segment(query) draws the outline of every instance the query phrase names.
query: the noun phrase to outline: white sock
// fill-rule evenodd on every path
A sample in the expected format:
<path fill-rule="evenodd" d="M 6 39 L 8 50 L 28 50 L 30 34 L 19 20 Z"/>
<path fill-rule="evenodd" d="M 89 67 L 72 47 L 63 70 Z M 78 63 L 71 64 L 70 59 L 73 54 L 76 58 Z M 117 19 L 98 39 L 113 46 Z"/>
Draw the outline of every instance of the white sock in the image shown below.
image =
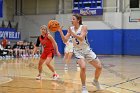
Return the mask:
<path fill-rule="evenodd" d="M 84 86 L 81 87 L 83 88 L 87 89 L 86 88 L 85 84 Z"/>

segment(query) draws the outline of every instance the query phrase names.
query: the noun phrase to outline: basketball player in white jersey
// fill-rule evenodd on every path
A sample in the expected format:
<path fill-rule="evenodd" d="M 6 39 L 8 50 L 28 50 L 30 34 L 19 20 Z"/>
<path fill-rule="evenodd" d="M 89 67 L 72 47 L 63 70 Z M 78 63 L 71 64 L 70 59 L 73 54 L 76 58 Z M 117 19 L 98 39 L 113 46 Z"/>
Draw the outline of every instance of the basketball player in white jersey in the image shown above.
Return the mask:
<path fill-rule="evenodd" d="M 100 90 L 101 89 L 98 81 L 100 75 L 102 70 L 102 66 L 101 63 L 94 52 L 91 50 L 87 42 L 87 38 L 86 36 L 88 32 L 87 30 L 87 26 L 83 25 L 82 24 L 82 17 L 80 15 L 76 14 L 75 13 L 72 17 L 72 23 L 73 27 L 72 25 L 68 30 L 67 34 L 65 35 L 63 34 L 62 29 L 61 27 L 59 30 L 58 30 L 60 34 L 63 41 L 63 42 L 67 42 L 68 38 L 71 36 L 72 36 L 74 48 L 74 53 L 81 70 L 80 71 L 80 75 L 82 86 L 82 93 L 88 93 L 87 89 L 86 88 L 86 62 L 87 62 L 96 68 L 95 73 L 95 78 L 93 80 L 92 84 L 95 85 L 98 90 Z"/>
<path fill-rule="evenodd" d="M 64 59 L 65 65 L 64 70 L 66 70 L 67 72 L 68 68 L 68 64 L 71 60 L 71 58 L 73 54 L 73 46 L 72 37 L 70 35 L 70 37 L 66 43 L 65 42 L 65 47 L 64 52 L 65 50 Z"/>

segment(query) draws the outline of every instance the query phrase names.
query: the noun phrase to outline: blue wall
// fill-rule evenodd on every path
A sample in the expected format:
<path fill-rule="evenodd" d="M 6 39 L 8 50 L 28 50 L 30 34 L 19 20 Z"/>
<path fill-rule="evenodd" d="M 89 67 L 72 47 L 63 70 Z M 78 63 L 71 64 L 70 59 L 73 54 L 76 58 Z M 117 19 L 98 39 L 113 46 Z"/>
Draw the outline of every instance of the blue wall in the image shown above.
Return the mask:
<path fill-rule="evenodd" d="M 122 29 L 124 30 L 120 29 L 115 29 L 113 30 L 89 30 L 88 33 L 88 40 L 93 51 L 97 54 L 103 54 L 120 55 L 140 55 L 140 29 Z M 60 36 L 58 32 L 55 33 L 55 38 L 57 43 L 59 47 L 59 51 L 62 53 L 64 53 L 64 46 L 66 45 L 64 45 Z M 66 33 L 66 31 L 63 32 Z"/>
<path fill-rule="evenodd" d="M 123 54 L 128 55 L 140 55 L 140 29 L 134 29 L 132 30 L 123 30 L 123 38 L 124 36 L 123 41 Z"/>
<path fill-rule="evenodd" d="M 55 39 L 57 43 L 58 47 L 60 53 L 63 54 L 64 53 L 64 49 L 65 45 L 62 40 L 60 35 L 59 32 L 56 32 L 55 35 Z M 64 31 L 64 34 L 68 33 L 66 32 L 68 31 Z"/>

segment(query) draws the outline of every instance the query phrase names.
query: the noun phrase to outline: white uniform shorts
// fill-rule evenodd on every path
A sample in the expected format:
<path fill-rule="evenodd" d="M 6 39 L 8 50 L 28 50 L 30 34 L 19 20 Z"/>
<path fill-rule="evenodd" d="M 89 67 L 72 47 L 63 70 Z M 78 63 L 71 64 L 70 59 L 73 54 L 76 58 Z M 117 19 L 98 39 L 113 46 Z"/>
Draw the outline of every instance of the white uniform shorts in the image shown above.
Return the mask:
<path fill-rule="evenodd" d="M 94 60 L 95 59 L 97 59 L 97 57 L 95 53 L 90 49 L 87 50 L 87 49 L 82 50 L 82 49 L 78 50 L 74 50 L 75 57 L 78 59 L 82 59 L 80 58 L 84 59 L 88 62 L 90 62 Z"/>
<path fill-rule="evenodd" d="M 67 53 L 72 52 L 73 54 L 73 47 L 66 46 L 65 49 L 65 53 Z"/>

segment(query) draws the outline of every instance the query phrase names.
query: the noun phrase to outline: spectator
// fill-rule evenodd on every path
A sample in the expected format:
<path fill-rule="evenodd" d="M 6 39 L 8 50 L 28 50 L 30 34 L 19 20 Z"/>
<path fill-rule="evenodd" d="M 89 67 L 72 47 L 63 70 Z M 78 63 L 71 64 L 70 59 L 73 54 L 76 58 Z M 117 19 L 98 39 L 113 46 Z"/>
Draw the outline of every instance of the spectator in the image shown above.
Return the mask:
<path fill-rule="evenodd" d="M 3 48 L 6 48 L 6 46 L 8 42 L 8 41 L 4 35 L 2 42 L 1 41 L 1 46 L 2 44 Z"/>

